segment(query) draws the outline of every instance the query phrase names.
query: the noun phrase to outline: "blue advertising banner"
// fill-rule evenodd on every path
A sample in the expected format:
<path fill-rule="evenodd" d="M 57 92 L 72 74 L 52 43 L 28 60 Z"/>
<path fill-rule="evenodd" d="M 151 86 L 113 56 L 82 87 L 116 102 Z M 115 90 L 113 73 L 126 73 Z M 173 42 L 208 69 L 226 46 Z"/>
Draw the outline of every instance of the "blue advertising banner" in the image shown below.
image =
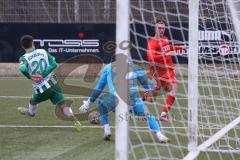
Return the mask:
<path fill-rule="evenodd" d="M 106 42 L 110 42 L 115 41 L 115 25 L 113 24 L 62 24 L 12 24 L 0 24 L 0 62 L 17 62 L 19 58 L 24 52 L 20 45 L 20 39 L 22 35 L 28 34 L 33 36 L 36 48 L 41 48 L 45 49 L 52 54 L 56 58 L 57 62 L 63 62 L 75 56 L 87 54 L 90 55 L 94 55 L 102 59 L 104 63 L 110 62 L 113 52 L 113 48 L 109 51 L 103 48 L 112 47 L 103 44 L 110 44 Z"/>

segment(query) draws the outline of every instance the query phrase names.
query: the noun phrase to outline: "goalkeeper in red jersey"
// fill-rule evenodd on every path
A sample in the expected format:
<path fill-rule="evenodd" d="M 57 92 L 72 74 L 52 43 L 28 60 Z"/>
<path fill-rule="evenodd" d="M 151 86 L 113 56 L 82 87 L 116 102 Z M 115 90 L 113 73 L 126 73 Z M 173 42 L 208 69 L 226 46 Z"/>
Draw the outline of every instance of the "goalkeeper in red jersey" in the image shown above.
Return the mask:
<path fill-rule="evenodd" d="M 147 58 L 149 63 L 149 76 L 154 79 L 156 83 L 154 91 L 154 96 L 157 96 L 158 93 L 161 88 L 168 93 L 165 102 L 165 104 L 161 111 L 160 120 L 167 122 L 171 120 L 168 117 L 168 113 L 171 108 L 171 107 L 175 100 L 175 95 L 177 88 L 176 78 L 173 60 L 171 56 L 170 57 L 170 53 L 175 51 L 178 50 L 185 50 L 187 46 L 174 46 L 169 43 L 169 38 L 164 35 L 166 26 L 166 22 L 163 17 L 160 18 L 156 21 L 155 28 L 155 35 L 148 40 Z M 145 100 L 147 95 L 145 93 Z"/>

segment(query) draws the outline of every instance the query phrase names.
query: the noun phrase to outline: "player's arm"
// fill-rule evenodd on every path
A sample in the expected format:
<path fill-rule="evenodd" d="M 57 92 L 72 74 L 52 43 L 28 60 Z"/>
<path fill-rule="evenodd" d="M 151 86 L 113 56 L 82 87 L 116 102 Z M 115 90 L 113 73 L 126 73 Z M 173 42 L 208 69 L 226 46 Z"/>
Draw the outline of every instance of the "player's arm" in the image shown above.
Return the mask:
<path fill-rule="evenodd" d="M 150 102 L 153 102 L 154 101 L 154 97 L 152 97 L 152 93 L 151 93 L 154 88 L 154 85 L 148 82 L 148 80 L 146 74 L 139 68 L 135 66 L 133 67 L 135 68 L 133 68 L 138 80 L 145 90 L 142 98 L 145 101 L 146 100 Z"/>
<path fill-rule="evenodd" d="M 107 83 L 107 78 L 108 74 L 107 67 L 104 67 L 104 68 L 100 77 L 97 84 L 96 85 L 90 96 L 87 101 L 83 101 L 83 104 L 79 109 L 80 112 L 83 113 L 87 112 L 90 108 L 91 106 L 99 96 L 103 90 Z"/>
<path fill-rule="evenodd" d="M 103 90 L 107 83 L 107 80 L 108 72 L 106 67 L 105 66 L 100 77 L 97 84 L 96 85 L 92 93 L 89 98 L 90 103 L 94 103 L 94 102 L 99 96 Z"/>
<path fill-rule="evenodd" d="M 20 57 L 19 62 L 19 71 L 25 76 L 29 79 L 31 79 L 31 76 L 28 71 L 28 64 L 25 58 L 24 57 Z"/>
<path fill-rule="evenodd" d="M 47 53 L 48 55 L 49 65 L 51 66 L 47 67 L 47 69 L 42 73 L 42 77 L 44 78 L 48 75 L 55 69 L 59 66 L 58 65 L 56 61 L 55 60 L 55 59 L 51 54 Z"/>
<path fill-rule="evenodd" d="M 187 46 L 179 45 L 172 45 L 171 48 L 172 51 L 181 50 L 186 50 L 187 48 Z"/>
<path fill-rule="evenodd" d="M 135 73 L 137 74 L 138 80 L 143 87 L 144 89 L 148 90 L 152 90 L 154 86 L 152 85 L 154 84 L 150 84 L 148 81 L 147 77 L 143 71 L 141 70 L 136 70 Z"/>
<path fill-rule="evenodd" d="M 151 95 L 153 95 L 152 92 L 154 88 L 154 85 L 148 82 L 147 77 L 144 73 L 143 71 L 139 70 L 136 72 L 138 75 L 138 80 L 142 86 L 143 86 L 145 90 L 143 96 L 142 95 L 142 100 L 144 100 L 145 102 L 145 100 L 149 102 L 153 102 L 154 101 L 154 97 Z"/>

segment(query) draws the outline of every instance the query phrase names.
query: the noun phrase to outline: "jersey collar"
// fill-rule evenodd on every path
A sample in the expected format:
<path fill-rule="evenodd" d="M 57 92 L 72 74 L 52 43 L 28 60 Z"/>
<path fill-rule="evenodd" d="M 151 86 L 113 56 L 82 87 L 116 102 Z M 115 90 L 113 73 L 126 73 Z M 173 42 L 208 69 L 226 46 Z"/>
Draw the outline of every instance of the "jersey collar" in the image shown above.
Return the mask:
<path fill-rule="evenodd" d="M 34 51 L 36 49 L 29 49 L 31 50 L 27 50 L 26 53 L 29 53 Z"/>

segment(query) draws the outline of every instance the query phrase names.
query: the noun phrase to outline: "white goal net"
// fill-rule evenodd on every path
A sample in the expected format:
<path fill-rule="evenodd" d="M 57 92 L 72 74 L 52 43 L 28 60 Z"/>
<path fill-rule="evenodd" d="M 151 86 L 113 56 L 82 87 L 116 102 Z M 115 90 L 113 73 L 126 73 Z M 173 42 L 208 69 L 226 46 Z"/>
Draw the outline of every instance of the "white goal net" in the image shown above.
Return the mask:
<path fill-rule="evenodd" d="M 129 122 L 129 159 L 165 159 L 169 160 L 182 159 L 188 159 L 211 160 L 216 159 L 220 160 L 233 159 L 235 160 L 240 159 L 240 128 L 239 124 L 240 108 L 240 73 L 239 69 L 240 55 L 238 39 L 240 32 L 239 28 L 240 8 L 240 1 L 236 0 L 199 0 L 199 10 L 198 14 L 199 20 L 199 25 L 194 32 L 198 32 L 198 66 L 198 89 L 197 120 L 195 125 L 197 132 L 196 143 L 198 145 L 190 150 L 196 152 L 189 152 L 188 146 L 194 135 L 188 135 L 189 124 L 188 109 L 189 98 L 188 95 L 188 76 L 188 69 L 192 66 L 188 66 L 188 55 L 193 54 L 186 51 L 176 51 L 172 56 L 176 73 L 178 88 L 175 101 L 170 112 L 171 122 L 160 122 L 162 130 L 171 142 L 163 144 L 156 141 L 154 135 L 148 131 L 145 120 L 137 119 Z M 148 39 L 154 35 L 155 22 L 159 16 L 164 16 L 167 22 L 165 35 L 169 38 L 171 44 L 176 45 L 189 45 L 188 41 L 192 35 L 189 32 L 189 20 L 191 20 L 192 13 L 189 14 L 189 1 L 185 0 L 134 0 L 130 2 L 130 30 L 132 45 L 131 53 L 133 59 L 147 68 L 148 64 L 146 57 Z M 167 94 L 165 91 L 161 90 L 155 102 L 146 104 L 149 110 L 158 118 L 165 101 Z"/>

